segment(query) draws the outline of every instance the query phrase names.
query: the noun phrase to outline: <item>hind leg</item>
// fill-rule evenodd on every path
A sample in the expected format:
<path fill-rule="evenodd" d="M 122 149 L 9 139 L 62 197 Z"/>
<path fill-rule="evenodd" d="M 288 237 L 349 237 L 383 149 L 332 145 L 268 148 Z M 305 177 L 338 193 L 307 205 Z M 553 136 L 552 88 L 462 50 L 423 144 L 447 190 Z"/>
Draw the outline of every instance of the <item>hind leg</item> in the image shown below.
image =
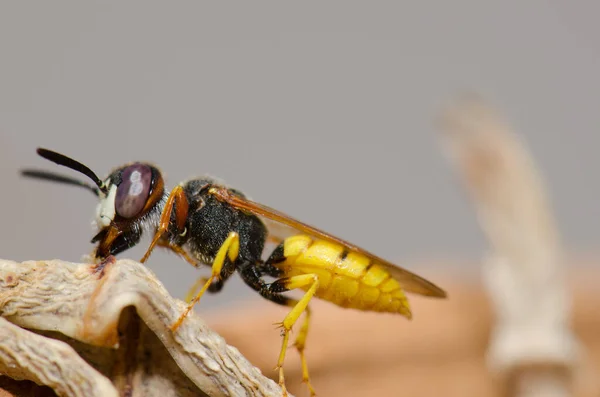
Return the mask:
<path fill-rule="evenodd" d="M 277 366 L 279 373 L 279 383 L 286 396 L 285 379 L 283 367 L 286 351 L 288 346 L 290 333 L 293 326 L 304 311 L 306 312 L 304 320 L 299 333 L 294 344 L 300 355 L 302 366 L 303 381 L 309 389 L 311 396 L 315 396 L 315 391 L 311 384 L 308 369 L 306 358 L 304 353 L 309 326 L 310 314 L 310 308 L 307 304 L 318 288 L 318 279 L 313 275 L 306 275 L 287 278 L 281 278 L 270 284 L 265 283 L 260 277 L 261 275 L 257 267 L 248 266 L 240 272 L 242 279 L 250 286 L 261 294 L 265 298 L 281 305 L 292 307 L 291 311 L 279 325 L 281 326 L 283 339 Z M 298 300 L 286 297 L 280 293 L 309 285 L 311 286 L 302 299 Z"/>
<path fill-rule="evenodd" d="M 307 386 L 310 392 L 311 396 L 313 396 L 316 394 L 314 389 L 310 381 L 309 373 L 305 353 L 304 351 L 309 327 L 309 323 L 311 314 L 310 306 L 306 306 L 305 314 L 305 318 L 302 325 L 299 333 L 294 344 L 300 356 L 302 368 L 303 381 Z"/>
<path fill-rule="evenodd" d="M 277 280 L 271 285 L 277 285 L 281 284 L 285 289 L 289 290 L 306 287 L 309 287 L 304 296 L 294 305 L 292 309 L 280 324 L 283 330 L 283 341 L 277 366 L 279 369 L 279 381 L 280 385 L 284 384 L 284 376 L 283 367 L 289 335 L 293 326 L 303 312 L 307 310 L 309 301 L 314 295 L 318 288 L 319 282 L 318 277 L 313 274 L 306 274 Z M 300 353 L 302 358 L 304 358 L 304 351 L 306 335 L 308 328 L 308 323 L 306 320 L 304 325 L 295 344 Z M 308 370 L 306 365 L 306 361 L 303 359 L 303 377 L 306 381 L 310 390 L 312 396 L 316 395 L 309 381 Z M 307 321 L 309 314 L 307 313 Z"/>

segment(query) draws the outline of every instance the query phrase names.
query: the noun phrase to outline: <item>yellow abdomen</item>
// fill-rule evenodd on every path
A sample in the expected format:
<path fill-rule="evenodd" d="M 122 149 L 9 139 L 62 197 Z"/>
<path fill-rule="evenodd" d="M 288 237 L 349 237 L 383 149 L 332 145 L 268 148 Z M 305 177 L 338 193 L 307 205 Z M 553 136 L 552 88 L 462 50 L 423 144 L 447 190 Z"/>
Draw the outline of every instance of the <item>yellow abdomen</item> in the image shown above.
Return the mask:
<path fill-rule="evenodd" d="M 346 250 L 343 246 L 325 241 L 314 239 L 306 235 L 298 235 L 287 238 L 283 243 L 285 260 L 274 265 L 282 270 L 287 277 L 306 274 L 316 274 L 319 280 L 319 286 L 315 295 L 320 298 L 331 302 L 342 307 L 370 311 L 400 313 L 410 318 L 411 314 L 408 301 L 400 285 L 386 269 L 362 254 Z"/>

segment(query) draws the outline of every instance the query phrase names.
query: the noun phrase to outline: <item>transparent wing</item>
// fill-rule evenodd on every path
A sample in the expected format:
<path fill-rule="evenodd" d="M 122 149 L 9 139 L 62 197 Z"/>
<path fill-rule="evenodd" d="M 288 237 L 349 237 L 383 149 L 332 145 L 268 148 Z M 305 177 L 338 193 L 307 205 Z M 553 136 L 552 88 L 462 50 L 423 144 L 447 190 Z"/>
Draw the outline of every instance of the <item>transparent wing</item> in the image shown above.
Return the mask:
<path fill-rule="evenodd" d="M 417 275 L 344 240 L 326 233 L 314 227 L 304 223 L 276 210 L 269 207 L 237 195 L 232 194 L 225 188 L 220 188 L 214 187 L 209 191 L 220 200 L 226 202 L 234 207 L 254 214 L 262 217 L 268 220 L 269 227 L 273 226 L 273 239 L 282 240 L 293 233 L 289 232 L 294 230 L 303 232 L 316 238 L 338 244 L 343 246 L 350 251 L 360 253 L 386 269 L 400 284 L 407 291 L 413 293 L 436 298 L 445 298 L 447 295 L 445 291 L 431 282 Z M 282 228 L 281 225 L 288 226 Z"/>

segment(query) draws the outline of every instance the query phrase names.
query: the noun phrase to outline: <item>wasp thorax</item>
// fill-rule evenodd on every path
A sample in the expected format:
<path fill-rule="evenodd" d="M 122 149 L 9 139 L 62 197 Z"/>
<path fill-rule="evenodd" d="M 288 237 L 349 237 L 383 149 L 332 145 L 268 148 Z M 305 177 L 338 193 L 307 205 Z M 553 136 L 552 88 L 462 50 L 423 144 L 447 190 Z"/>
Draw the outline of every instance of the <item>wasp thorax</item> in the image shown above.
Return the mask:
<path fill-rule="evenodd" d="M 118 215 L 124 218 L 131 218 L 137 216 L 144 208 L 148 199 L 151 188 L 152 180 L 152 171 L 149 166 L 142 164 L 136 163 L 125 168 L 122 173 L 122 181 L 117 189 L 115 200 L 115 208 Z"/>

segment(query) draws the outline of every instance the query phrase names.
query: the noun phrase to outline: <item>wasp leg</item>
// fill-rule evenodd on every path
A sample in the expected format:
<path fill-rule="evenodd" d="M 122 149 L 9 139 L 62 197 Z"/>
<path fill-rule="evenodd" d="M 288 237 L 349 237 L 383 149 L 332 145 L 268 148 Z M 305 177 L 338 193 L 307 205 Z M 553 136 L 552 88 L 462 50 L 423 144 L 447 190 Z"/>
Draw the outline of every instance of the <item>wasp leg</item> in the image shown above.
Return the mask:
<path fill-rule="evenodd" d="M 304 348 L 308 326 L 309 312 L 307 310 L 309 301 L 317 291 L 319 284 L 318 276 L 314 274 L 305 274 L 277 280 L 270 286 L 275 289 L 280 285 L 285 289 L 290 290 L 310 286 L 305 294 L 294 306 L 280 325 L 283 330 L 283 340 L 277 366 L 279 370 L 279 383 L 281 387 L 285 387 L 284 384 L 285 381 L 283 367 L 290 332 L 293 326 L 304 311 L 307 311 L 307 316 L 296 341 L 296 346 L 302 358 L 303 378 L 306 382 L 310 391 L 312 397 L 316 394 L 309 381 L 307 365 L 304 356 Z"/>
<path fill-rule="evenodd" d="M 310 306 L 307 305 L 305 311 L 305 317 L 299 333 L 294 344 L 294 345 L 300 356 L 302 369 L 302 380 L 307 386 L 311 396 L 315 396 L 316 393 L 310 381 L 310 379 L 307 362 L 304 350 L 309 327 L 311 312 Z M 285 305 L 293 307 L 299 303 L 297 300 L 289 300 Z M 287 348 L 287 341 L 284 341 L 282 348 Z M 282 362 L 278 367 L 281 371 Z"/>
<path fill-rule="evenodd" d="M 231 262 L 227 261 L 223 266 L 223 268 L 218 279 L 213 281 L 209 287 L 207 292 L 215 293 L 221 290 L 225 281 L 235 272 L 235 265 Z M 189 256 L 181 247 L 162 240 L 157 243 L 157 246 L 165 247 L 170 249 L 182 257 L 193 266 L 199 268 L 200 264 Z M 190 303 L 202 285 L 208 281 L 209 277 L 199 277 L 188 291 L 185 298 L 186 303 Z"/>
<path fill-rule="evenodd" d="M 305 318 L 299 333 L 294 344 L 300 356 L 302 369 L 302 377 L 303 381 L 309 389 L 311 396 L 315 396 L 316 394 L 314 389 L 310 381 L 309 373 L 305 353 L 304 351 L 309 327 L 309 323 L 311 314 L 310 306 L 307 306 L 305 312 Z"/>
<path fill-rule="evenodd" d="M 213 293 L 221 290 L 225 281 L 235 272 L 235 265 L 231 262 L 227 261 L 224 265 L 219 278 L 211 283 L 207 291 Z M 200 264 L 189 256 L 189 254 L 179 246 L 175 245 L 163 240 L 159 240 L 156 245 L 159 246 L 168 248 L 185 259 L 189 263 L 193 266 L 199 268 Z M 190 303 L 202 285 L 210 279 L 206 277 L 200 277 L 188 291 L 185 298 L 186 303 Z"/>
<path fill-rule="evenodd" d="M 213 262 L 212 269 L 212 274 L 203 287 L 189 304 L 185 311 L 171 327 L 172 331 L 176 331 L 196 303 L 198 302 L 214 280 L 218 280 L 219 278 L 224 264 L 227 258 L 231 262 L 236 262 L 239 252 L 239 235 L 235 232 L 230 232 L 227 238 L 218 251 Z"/>
<path fill-rule="evenodd" d="M 230 261 L 226 261 L 224 264 L 218 279 L 212 281 L 207 290 L 208 292 L 213 293 L 219 292 L 222 288 L 225 282 L 235 271 L 235 266 L 234 262 Z M 201 286 L 205 284 L 209 279 L 208 277 L 200 277 L 188 291 L 184 300 L 188 303 L 190 303 L 196 295 Z"/>
<path fill-rule="evenodd" d="M 289 339 L 289 333 L 292 327 L 299 317 L 303 310 L 306 312 L 304 321 L 295 342 L 295 346 L 300 355 L 302 366 L 303 382 L 306 383 L 312 397 L 316 394 L 314 389 L 311 384 L 304 350 L 309 327 L 309 323 L 311 311 L 308 302 L 315 292 L 318 287 L 318 280 L 316 276 L 310 275 L 297 276 L 290 278 L 282 278 L 270 284 L 265 283 L 260 277 L 261 273 L 270 273 L 277 274 L 274 270 L 256 266 L 245 266 L 240 273 L 243 280 L 252 288 L 260 293 L 260 295 L 269 300 L 278 304 L 293 307 L 292 311 L 286 317 L 282 324 L 284 330 L 282 348 L 277 367 L 280 376 L 279 383 L 286 396 L 285 381 L 282 367 Z M 280 293 L 296 288 L 309 285 L 314 284 L 300 301 L 285 296 Z M 288 327 L 286 330 L 286 323 Z"/>
<path fill-rule="evenodd" d="M 159 242 L 162 236 L 168 229 L 170 223 L 172 210 L 175 205 L 175 209 L 176 215 L 176 226 L 179 231 L 185 230 L 185 224 L 188 212 L 188 202 L 184 192 L 182 186 L 178 185 L 172 190 L 164 207 L 160 218 L 159 225 L 151 243 L 140 262 L 143 263 L 148 259 L 152 251 Z"/>
<path fill-rule="evenodd" d="M 114 256 L 136 245 L 141 240 L 141 232 L 135 229 L 125 232 L 120 231 L 117 227 L 111 226 L 108 228 L 104 229 L 93 238 L 91 242 L 94 243 L 99 242 L 98 246 L 96 247 L 91 256 L 95 262 L 101 261 L 105 260 L 108 256 L 112 255 Z"/>
<path fill-rule="evenodd" d="M 198 292 L 198 290 L 210 279 L 207 277 L 199 277 L 185 295 L 185 302 L 189 304 L 191 302 Z"/>
<path fill-rule="evenodd" d="M 161 240 L 160 240 L 155 244 L 158 246 L 167 248 L 179 255 L 190 264 L 195 267 L 199 268 L 200 266 L 197 261 L 191 258 L 187 252 L 179 246 L 172 244 L 167 241 Z"/>

